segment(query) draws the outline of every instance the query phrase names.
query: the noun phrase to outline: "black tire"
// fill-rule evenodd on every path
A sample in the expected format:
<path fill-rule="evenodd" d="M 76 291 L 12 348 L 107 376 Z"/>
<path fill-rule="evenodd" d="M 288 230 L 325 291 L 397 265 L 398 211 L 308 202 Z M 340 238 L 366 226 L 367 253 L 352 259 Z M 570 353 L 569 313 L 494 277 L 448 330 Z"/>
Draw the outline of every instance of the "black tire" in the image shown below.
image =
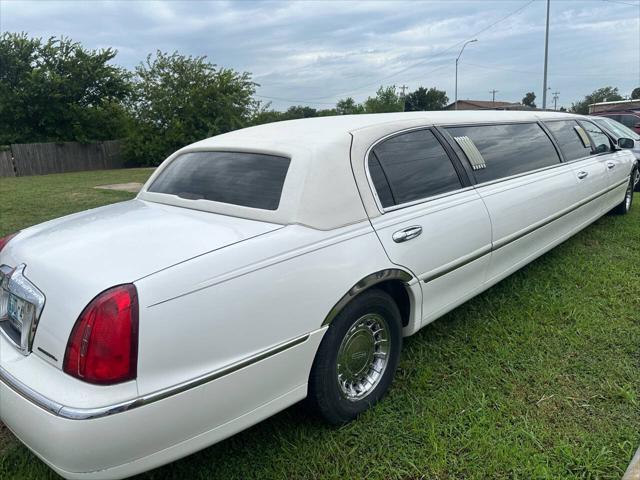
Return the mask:
<path fill-rule="evenodd" d="M 628 214 L 632 207 L 634 194 L 635 181 L 637 169 L 634 168 L 631 174 L 631 176 L 626 192 L 624 200 L 612 210 L 612 213 L 619 215 L 624 215 Z"/>
<path fill-rule="evenodd" d="M 635 186 L 634 191 L 636 192 L 640 192 L 640 162 L 638 162 L 636 166 L 635 173 Z"/>
<path fill-rule="evenodd" d="M 337 425 L 349 422 L 380 400 L 388 390 L 391 384 L 399 361 L 402 344 L 402 328 L 400 311 L 391 296 L 382 290 L 373 288 L 357 296 L 334 318 L 322 341 L 312 367 L 309 382 L 308 403 L 329 423 Z M 338 379 L 338 369 L 343 367 L 338 367 L 338 353 L 344 340 L 348 346 L 350 340 L 355 339 L 353 331 L 367 319 L 377 322 L 383 321 L 388 329 L 381 335 L 387 335 L 389 347 L 386 356 L 386 363 L 383 372 L 376 381 L 375 386 L 365 387 L 361 392 L 362 398 L 353 397 L 349 399 Z M 358 352 L 351 357 L 353 362 L 358 363 L 363 356 Z M 364 361 L 362 371 L 369 371 L 375 375 L 374 370 L 368 370 Z M 368 356 L 375 361 L 378 357 L 374 355 Z M 381 338 L 372 335 L 373 340 Z M 366 388 L 372 389 L 366 393 Z"/>

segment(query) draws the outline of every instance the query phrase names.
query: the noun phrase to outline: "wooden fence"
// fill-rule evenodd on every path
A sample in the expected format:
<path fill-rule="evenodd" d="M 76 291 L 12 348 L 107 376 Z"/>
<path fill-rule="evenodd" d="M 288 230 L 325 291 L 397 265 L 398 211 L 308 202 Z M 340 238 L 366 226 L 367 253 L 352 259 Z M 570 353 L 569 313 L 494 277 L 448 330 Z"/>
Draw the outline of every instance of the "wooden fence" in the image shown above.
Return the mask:
<path fill-rule="evenodd" d="M 121 153 L 121 141 L 113 140 L 109 141 L 83 144 L 75 142 L 51 143 L 12 144 L 9 151 L 0 151 L 0 176 L 25 176 L 88 170 L 97 170 L 123 168 L 124 164 Z"/>
<path fill-rule="evenodd" d="M 0 177 L 15 176 L 15 172 L 13 163 L 12 159 L 12 155 L 10 150 L 0 150 Z"/>

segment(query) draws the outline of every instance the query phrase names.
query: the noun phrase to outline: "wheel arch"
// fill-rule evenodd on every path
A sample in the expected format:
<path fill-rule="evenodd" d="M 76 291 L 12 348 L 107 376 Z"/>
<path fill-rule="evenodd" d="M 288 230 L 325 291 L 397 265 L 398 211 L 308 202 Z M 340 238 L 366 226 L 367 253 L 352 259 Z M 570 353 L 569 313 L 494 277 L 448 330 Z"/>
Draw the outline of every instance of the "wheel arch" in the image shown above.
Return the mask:
<path fill-rule="evenodd" d="M 402 322 L 402 327 L 407 327 L 411 322 L 417 303 L 411 290 L 408 284 L 413 278 L 413 275 L 402 269 L 393 268 L 379 271 L 368 275 L 360 280 L 348 290 L 332 308 L 323 321 L 322 326 L 326 326 L 330 324 L 337 315 L 356 297 L 360 294 L 374 287 L 382 289 L 392 297 L 398 306 L 401 314 Z"/>

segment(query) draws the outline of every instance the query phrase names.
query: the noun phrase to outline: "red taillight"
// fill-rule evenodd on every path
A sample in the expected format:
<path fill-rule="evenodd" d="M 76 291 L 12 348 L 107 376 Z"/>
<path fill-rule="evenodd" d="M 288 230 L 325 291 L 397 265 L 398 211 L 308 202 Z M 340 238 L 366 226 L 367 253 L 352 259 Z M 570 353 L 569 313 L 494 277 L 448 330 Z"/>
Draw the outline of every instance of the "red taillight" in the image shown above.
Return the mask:
<path fill-rule="evenodd" d="M 20 232 L 17 232 L 0 238 L 0 251 L 4 250 L 3 249 L 9 241 L 19 233 Z"/>
<path fill-rule="evenodd" d="M 136 287 L 130 283 L 114 287 L 105 291 L 92 300 L 79 317 L 71 333 L 66 350 L 63 369 L 67 373 L 84 381 L 97 384 L 112 384 L 134 379 L 137 373 L 138 321 L 138 304 Z"/>

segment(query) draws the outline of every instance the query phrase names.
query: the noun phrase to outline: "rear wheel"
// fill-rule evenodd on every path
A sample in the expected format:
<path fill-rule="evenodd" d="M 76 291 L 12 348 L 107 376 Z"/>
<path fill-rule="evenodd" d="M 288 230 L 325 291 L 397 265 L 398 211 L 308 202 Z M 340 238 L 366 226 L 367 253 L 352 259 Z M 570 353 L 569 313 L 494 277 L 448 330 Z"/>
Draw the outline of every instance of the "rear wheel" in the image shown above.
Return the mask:
<path fill-rule="evenodd" d="M 623 215 L 627 214 L 631 209 L 633 202 L 634 192 L 636 177 L 638 170 L 636 167 L 632 172 L 629 184 L 628 184 L 624 199 L 619 205 L 614 208 L 612 212 L 616 214 Z"/>
<path fill-rule="evenodd" d="M 309 402 L 331 424 L 343 424 L 352 420 L 382 398 L 390 386 L 399 360 L 402 341 L 402 329 L 400 312 L 392 297 L 382 290 L 372 289 L 361 294 L 348 304 L 334 319 L 323 339 L 313 364 L 309 384 Z"/>

